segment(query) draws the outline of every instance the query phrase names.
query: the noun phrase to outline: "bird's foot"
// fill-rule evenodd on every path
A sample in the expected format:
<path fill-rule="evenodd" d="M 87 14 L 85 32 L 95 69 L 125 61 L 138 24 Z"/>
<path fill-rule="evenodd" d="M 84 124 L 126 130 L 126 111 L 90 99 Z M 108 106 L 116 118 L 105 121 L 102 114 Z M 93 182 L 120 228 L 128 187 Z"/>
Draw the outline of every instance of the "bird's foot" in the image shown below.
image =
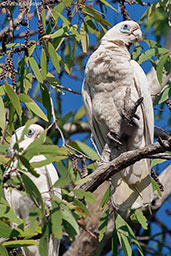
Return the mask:
<path fill-rule="evenodd" d="M 112 141 L 119 145 L 122 145 L 122 143 L 118 138 L 117 134 L 114 132 L 110 131 L 109 133 L 108 131 L 107 137 Z"/>
<path fill-rule="evenodd" d="M 123 121 L 123 122 L 127 124 L 127 126 L 137 126 L 136 122 L 135 122 L 134 118 L 138 120 L 140 120 L 140 118 L 136 113 L 138 106 L 142 103 L 143 99 L 143 97 L 141 97 L 134 103 L 132 102 L 131 95 L 131 89 L 128 87 L 127 87 L 124 99 L 124 106 L 123 110 L 121 114 Z"/>

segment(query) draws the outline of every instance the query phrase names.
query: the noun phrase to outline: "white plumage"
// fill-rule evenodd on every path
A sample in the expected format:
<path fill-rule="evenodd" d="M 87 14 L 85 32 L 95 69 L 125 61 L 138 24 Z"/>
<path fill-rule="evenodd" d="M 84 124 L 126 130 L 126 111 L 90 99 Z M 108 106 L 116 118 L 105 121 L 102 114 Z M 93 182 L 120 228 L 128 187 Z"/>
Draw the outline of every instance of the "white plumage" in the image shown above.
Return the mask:
<path fill-rule="evenodd" d="M 31 180 L 32 180 L 39 190 L 42 196 L 43 200 L 50 209 L 51 203 L 50 190 L 55 182 L 58 180 L 58 175 L 56 170 L 52 163 L 47 165 L 39 168 L 35 168 L 35 171 L 40 175 L 38 178 L 33 176 L 29 171 L 27 174 Z M 28 218 L 30 210 L 33 206 L 33 202 L 31 199 L 15 189 L 10 189 L 8 188 L 4 190 L 5 197 L 9 204 L 14 210 L 17 216 L 21 218 L 26 219 L 26 224 L 30 225 Z M 36 124 L 31 124 L 28 130 L 24 136 L 24 138 L 19 144 L 19 148 L 25 150 L 35 139 L 39 137 L 44 130 L 41 126 Z M 15 134 L 12 135 L 10 143 L 9 152 L 13 157 L 14 154 L 14 146 L 16 142 L 20 140 L 23 132 L 26 126 L 22 126 L 16 130 Z M 59 242 L 57 239 L 50 237 L 48 244 L 48 256 L 57 256 L 59 249 Z M 27 247 L 23 247 L 23 252 L 25 256 L 38 256 L 40 255 L 39 251 L 38 246 L 31 246 Z M 45 156 L 41 155 L 35 155 L 29 162 L 39 162 L 45 160 Z M 7 171 L 9 172 L 17 167 L 17 160 L 15 160 Z M 53 192 L 57 197 L 61 197 L 60 189 L 53 188 Z"/>
<path fill-rule="evenodd" d="M 145 74 L 139 64 L 131 59 L 129 52 L 129 46 L 140 39 L 142 35 L 139 25 L 133 21 L 124 21 L 111 28 L 104 36 L 99 47 L 90 57 L 87 63 L 85 73 L 85 78 L 83 83 L 82 92 L 83 101 L 89 124 L 97 144 L 102 154 L 102 160 L 109 161 L 115 158 L 123 152 L 136 149 L 140 149 L 153 142 L 153 129 L 154 125 L 153 108 L 148 82 Z M 112 176 L 112 203 L 115 208 L 123 210 L 130 208 L 135 209 L 145 206 L 151 202 L 153 194 L 150 177 L 151 167 L 149 160 L 143 159 Z M 126 114 L 128 110 L 134 109 L 135 104 L 140 97 L 143 97 L 143 101 L 137 109 L 136 114 L 129 124 L 124 121 L 123 114 Z"/>

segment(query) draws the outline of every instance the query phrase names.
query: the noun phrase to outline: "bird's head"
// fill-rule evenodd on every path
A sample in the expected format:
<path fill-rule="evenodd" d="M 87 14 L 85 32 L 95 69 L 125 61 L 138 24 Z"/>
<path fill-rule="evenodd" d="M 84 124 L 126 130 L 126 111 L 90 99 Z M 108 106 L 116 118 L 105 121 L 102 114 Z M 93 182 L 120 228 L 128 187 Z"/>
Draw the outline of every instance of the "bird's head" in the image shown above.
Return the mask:
<path fill-rule="evenodd" d="M 9 150 L 9 154 L 13 155 L 14 154 L 14 150 L 13 148 L 16 142 L 20 140 L 22 136 L 22 135 L 24 135 L 23 139 L 19 144 L 19 148 L 23 148 L 25 150 L 34 140 L 40 136 L 40 134 L 45 130 L 40 125 L 36 124 L 31 124 L 26 130 L 23 134 L 23 132 L 26 127 L 24 126 L 18 128 L 12 136 L 10 142 Z"/>
<path fill-rule="evenodd" d="M 125 45 L 129 48 L 129 46 L 139 40 L 142 36 L 142 33 L 139 24 L 133 21 L 125 21 L 121 22 L 116 25 L 108 31 L 107 32 L 104 36 L 101 41 L 102 44 L 106 44 L 107 42 L 112 43 L 112 42 L 118 44 L 119 42 Z"/>

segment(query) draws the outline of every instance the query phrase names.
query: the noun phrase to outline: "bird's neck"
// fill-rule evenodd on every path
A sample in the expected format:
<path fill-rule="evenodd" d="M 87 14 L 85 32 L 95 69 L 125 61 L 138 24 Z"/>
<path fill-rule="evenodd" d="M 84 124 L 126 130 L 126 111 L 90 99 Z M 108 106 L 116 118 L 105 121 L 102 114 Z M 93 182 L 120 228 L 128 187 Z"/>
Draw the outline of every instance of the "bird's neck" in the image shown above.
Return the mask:
<path fill-rule="evenodd" d="M 129 56 L 130 58 L 130 52 L 129 54 L 128 48 L 122 40 L 112 39 L 114 40 L 110 39 L 112 40 L 107 39 L 109 40 L 105 40 L 103 41 L 102 39 L 101 46 L 112 51 L 114 51 L 120 55 L 121 54 L 123 56 L 127 57 Z"/>

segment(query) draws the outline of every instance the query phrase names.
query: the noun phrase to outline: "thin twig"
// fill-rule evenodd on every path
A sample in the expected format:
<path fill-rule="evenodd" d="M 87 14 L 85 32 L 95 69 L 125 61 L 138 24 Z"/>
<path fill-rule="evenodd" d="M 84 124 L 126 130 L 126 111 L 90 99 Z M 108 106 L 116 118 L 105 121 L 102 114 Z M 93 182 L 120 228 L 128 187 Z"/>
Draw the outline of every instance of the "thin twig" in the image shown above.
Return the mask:
<path fill-rule="evenodd" d="M 100 159 L 101 159 L 101 155 L 100 152 L 99 152 L 97 147 L 93 139 L 93 134 L 91 133 L 90 139 L 92 144 L 95 149 L 96 152 Z"/>
<path fill-rule="evenodd" d="M 13 28 L 15 29 L 21 22 L 27 11 L 26 7 L 23 11 L 24 12 L 19 13 L 18 17 L 13 21 Z M 2 41 L 3 37 L 3 35 L 9 31 L 9 25 L 3 29 L 0 33 L 0 41 Z M 10 41 L 10 38 L 9 39 Z"/>
<path fill-rule="evenodd" d="M 74 94 L 81 95 L 81 93 L 70 88 L 68 88 L 58 84 L 59 85 L 52 85 L 54 86 L 58 89 L 60 89 L 65 90 Z"/>

